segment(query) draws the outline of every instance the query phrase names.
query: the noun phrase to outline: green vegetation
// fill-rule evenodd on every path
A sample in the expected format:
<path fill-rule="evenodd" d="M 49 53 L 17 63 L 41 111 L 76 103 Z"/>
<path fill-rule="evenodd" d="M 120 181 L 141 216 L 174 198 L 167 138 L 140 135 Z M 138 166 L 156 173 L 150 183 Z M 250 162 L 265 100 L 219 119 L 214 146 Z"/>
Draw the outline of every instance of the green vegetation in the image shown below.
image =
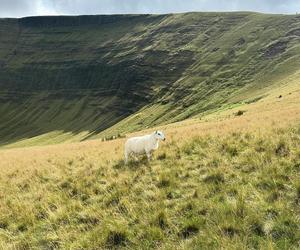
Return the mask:
<path fill-rule="evenodd" d="M 38 169 L 20 168 L 1 174 L 0 218 L 0 240 L 2 248 L 30 249 L 175 249 L 299 249 L 300 245 L 300 202 L 300 128 L 275 130 L 264 133 L 235 132 L 222 137 L 212 136 L 195 137 L 182 145 L 173 140 L 156 154 L 154 161 L 149 164 L 144 160 L 140 163 L 132 162 L 126 167 L 121 159 L 105 161 L 99 154 L 82 152 L 77 156 L 70 156 L 67 146 L 62 157 L 51 157 L 42 161 L 37 160 Z"/>
<path fill-rule="evenodd" d="M 31 17 L 20 19 L 0 19 L 0 145 L 22 146 L 84 140 L 90 138 L 111 136 L 141 129 L 150 126 L 180 121 L 190 117 L 208 114 L 218 110 L 226 109 L 245 101 L 250 103 L 265 97 L 267 87 L 275 88 L 285 79 L 300 68 L 300 56 L 299 29 L 300 19 L 298 15 L 272 15 L 244 12 L 236 13 L 192 13 L 168 15 L 129 15 L 107 16 L 51 17 Z"/>

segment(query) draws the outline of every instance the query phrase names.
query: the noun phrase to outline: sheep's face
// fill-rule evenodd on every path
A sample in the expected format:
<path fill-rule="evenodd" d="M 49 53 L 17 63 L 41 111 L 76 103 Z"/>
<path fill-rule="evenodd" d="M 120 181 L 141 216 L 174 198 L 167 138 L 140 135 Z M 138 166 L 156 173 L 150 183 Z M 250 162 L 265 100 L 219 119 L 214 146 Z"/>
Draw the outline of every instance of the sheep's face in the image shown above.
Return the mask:
<path fill-rule="evenodd" d="M 165 141 L 165 137 L 164 133 L 160 131 L 156 131 L 155 133 L 155 137 L 157 140 L 161 140 Z"/>

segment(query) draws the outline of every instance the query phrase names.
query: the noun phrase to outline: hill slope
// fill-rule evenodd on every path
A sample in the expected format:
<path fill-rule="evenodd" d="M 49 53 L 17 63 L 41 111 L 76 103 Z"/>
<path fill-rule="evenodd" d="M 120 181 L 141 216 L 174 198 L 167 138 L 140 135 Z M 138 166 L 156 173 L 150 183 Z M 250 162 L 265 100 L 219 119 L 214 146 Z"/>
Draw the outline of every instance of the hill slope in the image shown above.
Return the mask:
<path fill-rule="evenodd" d="M 291 15 L 269 15 L 253 13 L 189 13 L 170 15 L 127 15 L 105 16 L 49 17 L 31 17 L 20 19 L 0 19 L 0 143 L 3 145 L 30 138 L 32 144 L 43 144 L 84 139 L 93 137 L 114 125 L 109 134 L 122 133 L 150 126 L 173 122 L 197 115 L 202 115 L 241 104 L 243 101 L 252 102 L 265 97 L 265 87 L 274 87 L 300 68 L 300 17 Z"/>

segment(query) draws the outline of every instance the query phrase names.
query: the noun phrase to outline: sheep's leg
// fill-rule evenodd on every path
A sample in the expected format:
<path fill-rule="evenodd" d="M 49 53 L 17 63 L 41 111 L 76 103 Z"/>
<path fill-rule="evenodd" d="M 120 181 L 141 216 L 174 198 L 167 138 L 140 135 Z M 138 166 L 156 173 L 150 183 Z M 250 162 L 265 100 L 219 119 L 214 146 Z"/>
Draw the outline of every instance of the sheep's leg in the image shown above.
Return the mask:
<path fill-rule="evenodd" d="M 148 161 L 149 163 L 151 159 L 151 152 L 146 152 L 147 157 Z"/>
<path fill-rule="evenodd" d="M 128 162 L 128 153 L 129 152 L 125 151 L 125 164 L 129 163 Z"/>
<path fill-rule="evenodd" d="M 136 162 L 137 160 L 138 162 L 138 157 L 133 153 L 132 155 Z"/>

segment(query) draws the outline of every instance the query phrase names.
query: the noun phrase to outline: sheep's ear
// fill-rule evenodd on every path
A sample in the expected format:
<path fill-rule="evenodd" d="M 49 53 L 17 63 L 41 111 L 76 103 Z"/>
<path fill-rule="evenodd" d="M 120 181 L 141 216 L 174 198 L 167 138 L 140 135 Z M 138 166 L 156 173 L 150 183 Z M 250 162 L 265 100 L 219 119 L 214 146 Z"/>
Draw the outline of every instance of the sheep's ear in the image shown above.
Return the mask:
<path fill-rule="evenodd" d="M 155 131 L 155 133 L 156 135 L 158 131 Z"/>

